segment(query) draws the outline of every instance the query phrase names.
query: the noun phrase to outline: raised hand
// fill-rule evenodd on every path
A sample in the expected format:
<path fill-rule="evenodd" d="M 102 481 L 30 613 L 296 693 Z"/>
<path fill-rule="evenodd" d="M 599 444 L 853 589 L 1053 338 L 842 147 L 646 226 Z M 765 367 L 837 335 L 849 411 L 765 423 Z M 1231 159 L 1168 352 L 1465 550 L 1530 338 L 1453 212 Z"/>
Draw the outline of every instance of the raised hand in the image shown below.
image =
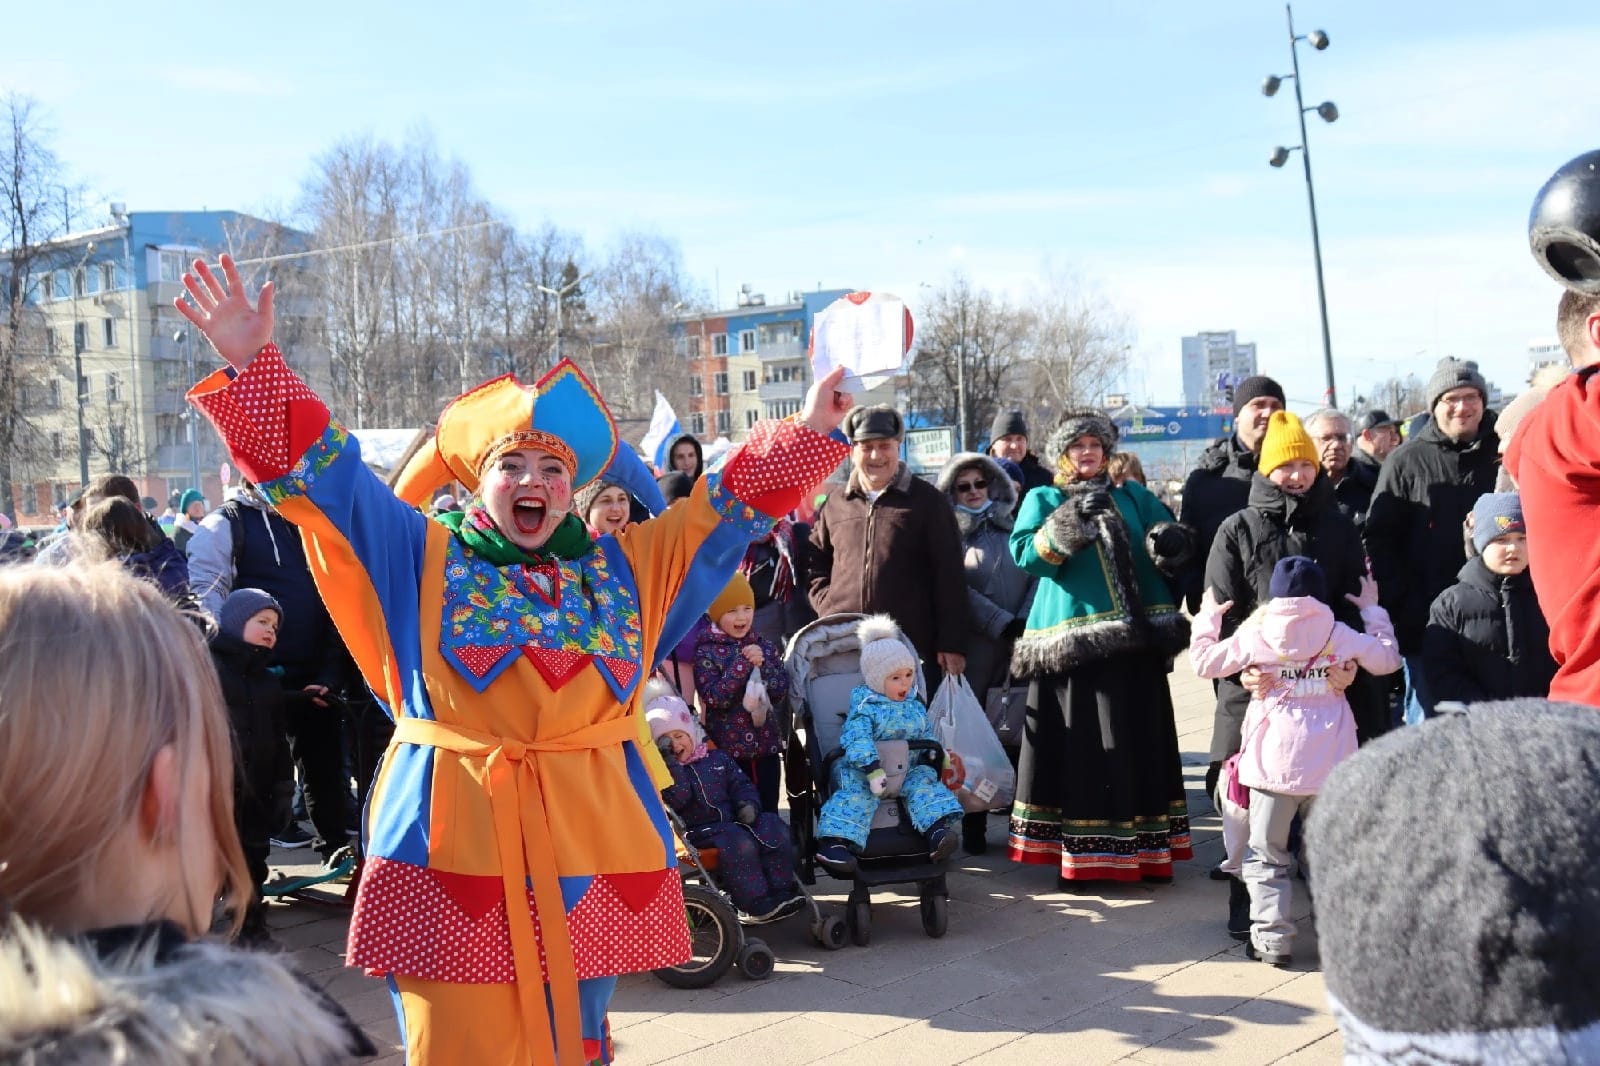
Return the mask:
<path fill-rule="evenodd" d="M 256 306 L 252 307 L 241 278 L 231 257 L 224 254 L 219 262 L 224 276 L 221 282 L 203 260 L 196 259 L 191 270 L 182 279 L 189 298 L 179 297 L 174 302 L 177 310 L 202 333 L 217 352 L 229 365 L 242 370 L 271 339 L 274 325 L 273 286 L 269 281 L 261 288 Z"/>
<path fill-rule="evenodd" d="M 1361 576 L 1360 583 L 1360 592 L 1356 594 L 1346 594 L 1345 598 L 1362 610 L 1379 604 L 1377 584 L 1370 574 Z"/>
<path fill-rule="evenodd" d="M 1209 612 L 1224 613 L 1234 605 L 1232 600 L 1218 602 L 1214 588 L 1208 586 L 1204 591 L 1201 603 L 1202 609 Z"/>
<path fill-rule="evenodd" d="M 818 433 L 825 435 L 832 433 L 842 422 L 845 415 L 854 405 L 854 398 L 848 393 L 839 391 L 838 387 L 845 375 L 845 368 L 839 365 L 822 377 L 814 381 L 807 393 L 802 414 L 802 421 Z"/>

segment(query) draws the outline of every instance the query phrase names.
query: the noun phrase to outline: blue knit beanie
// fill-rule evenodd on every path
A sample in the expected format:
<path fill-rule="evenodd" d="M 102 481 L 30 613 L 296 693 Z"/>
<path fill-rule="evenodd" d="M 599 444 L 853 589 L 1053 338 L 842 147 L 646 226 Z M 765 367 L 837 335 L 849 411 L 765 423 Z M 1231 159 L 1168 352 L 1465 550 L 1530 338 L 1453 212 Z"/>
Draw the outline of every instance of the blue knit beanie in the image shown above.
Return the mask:
<path fill-rule="evenodd" d="M 269 594 L 257 588 L 240 588 L 231 592 L 224 602 L 219 614 L 218 623 L 220 631 L 234 638 L 242 640 L 244 627 L 253 616 L 264 609 L 277 612 L 280 628 L 283 622 L 283 610 L 278 601 Z"/>
<path fill-rule="evenodd" d="M 1512 533 L 1526 533 L 1526 529 L 1519 494 L 1514 492 L 1501 493 L 1490 493 L 1480 496 L 1473 508 L 1473 546 L 1480 555 L 1492 540 L 1502 535 Z"/>
<path fill-rule="evenodd" d="M 1276 565 L 1269 581 L 1269 596 L 1274 599 L 1289 597 L 1313 597 L 1323 602 L 1327 601 L 1326 581 L 1323 570 L 1314 560 L 1304 556 L 1285 556 Z"/>
<path fill-rule="evenodd" d="M 186 513 L 190 505 L 194 503 L 204 503 L 204 496 L 197 490 L 192 488 L 184 491 L 180 498 L 177 510 L 181 514 Z"/>

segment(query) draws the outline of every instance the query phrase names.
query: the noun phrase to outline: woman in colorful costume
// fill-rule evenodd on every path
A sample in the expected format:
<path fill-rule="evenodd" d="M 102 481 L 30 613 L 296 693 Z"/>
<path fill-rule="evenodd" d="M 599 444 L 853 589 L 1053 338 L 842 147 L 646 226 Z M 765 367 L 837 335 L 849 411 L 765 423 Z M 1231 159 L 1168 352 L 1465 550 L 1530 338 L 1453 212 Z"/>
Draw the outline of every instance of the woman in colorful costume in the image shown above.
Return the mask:
<path fill-rule="evenodd" d="M 832 374 L 814 384 L 801 422 L 760 422 L 719 472 L 700 479 L 689 502 L 617 536 L 592 539 L 569 509 L 573 493 L 605 471 L 619 445 L 614 422 L 588 381 L 565 361 L 530 390 L 508 374 L 461 396 L 442 412 L 434 444 L 421 450 L 392 491 L 363 464 L 357 442 L 291 370 L 273 343 L 271 282 L 252 309 L 232 260 L 222 258 L 223 280 L 197 260 L 178 305 L 229 365 L 196 385 L 188 396 L 215 424 L 237 465 L 302 532 L 324 600 L 368 682 L 396 720 L 396 731 L 369 800 L 366 861 L 350 930 L 349 963 L 387 978 L 412 1063 L 579 1063 L 612 1061 L 604 1014 L 618 975 L 678 963 L 690 954 L 673 840 L 657 791 L 670 782 L 640 712 L 639 694 L 662 631 L 682 632 L 726 584 L 746 548 L 846 454 L 828 437 L 850 404 Z M 468 509 L 430 521 L 411 507 L 452 479 L 477 493 Z"/>

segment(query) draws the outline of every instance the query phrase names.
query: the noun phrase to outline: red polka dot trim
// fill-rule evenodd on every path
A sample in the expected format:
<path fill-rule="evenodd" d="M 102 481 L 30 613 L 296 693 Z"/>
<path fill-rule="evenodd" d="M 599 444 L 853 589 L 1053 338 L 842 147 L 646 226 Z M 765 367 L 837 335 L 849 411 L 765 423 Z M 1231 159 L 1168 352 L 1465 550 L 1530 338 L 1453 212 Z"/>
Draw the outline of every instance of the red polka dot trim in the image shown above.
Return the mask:
<path fill-rule="evenodd" d="M 365 865 L 349 932 L 348 963 L 374 975 L 396 974 L 453 983 L 511 983 L 516 977 L 500 877 L 449 874 L 394 860 L 370 857 Z M 567 918 L 578 979 L 649 970 L 680 963 L 691 955 L 679 874 L 671 869 L 655 872 L 596 876 Z M 530 889 L 526 898 L 540 944 L 541 980 L 548 976 L 538 912 Z"/>
<path fill-rule="evenodd" d="M 278 347 L 269 343 L 230 381 L 215 374 L 190 391 L 189 399 L 207 416 L 227 445 L 236 465 L 250 479 L 260 484 L 284 476 L 310 444 L 319 439 L 329 422 L 327 409 L 313 391 L 288 368 Z"/>
<path fill-rule="evenodd" d="M 795 508 L 804 493 L 814 488 L 839 466 L 849 454 L 849 447 L 798 422 L 762 420 L 753 427 L 745 442 L 735 448 L 721 471 L 722 482 L 729 493 L 772 517 L 781 517 Z"/>

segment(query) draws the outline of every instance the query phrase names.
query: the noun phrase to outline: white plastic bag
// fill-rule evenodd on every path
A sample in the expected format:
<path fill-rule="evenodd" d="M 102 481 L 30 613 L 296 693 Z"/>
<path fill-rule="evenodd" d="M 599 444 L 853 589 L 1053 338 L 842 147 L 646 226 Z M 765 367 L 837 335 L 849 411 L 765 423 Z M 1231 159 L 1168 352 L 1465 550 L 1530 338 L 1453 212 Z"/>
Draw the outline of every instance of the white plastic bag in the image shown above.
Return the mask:
<path fill-rule="evenodd" d="M 763 680 L 758 672 L 753 672 L 747 683 L 743 699 L 743 705 L 746 711 L 750 713 L 754 727 L 758 729 L 764 726 L 772 706 Z"/>
<path fill-rule="evenodd" d="M 1016 788 L 1016 774 L 997 735 L 964 675 L 946 674 L 928 708 L 936 737 L 945 749 L 950 765 L 942 774 L 942 780 L 956 795 L 964 811 L 972 813 L 997 809 L 1013 802 Z"/>

